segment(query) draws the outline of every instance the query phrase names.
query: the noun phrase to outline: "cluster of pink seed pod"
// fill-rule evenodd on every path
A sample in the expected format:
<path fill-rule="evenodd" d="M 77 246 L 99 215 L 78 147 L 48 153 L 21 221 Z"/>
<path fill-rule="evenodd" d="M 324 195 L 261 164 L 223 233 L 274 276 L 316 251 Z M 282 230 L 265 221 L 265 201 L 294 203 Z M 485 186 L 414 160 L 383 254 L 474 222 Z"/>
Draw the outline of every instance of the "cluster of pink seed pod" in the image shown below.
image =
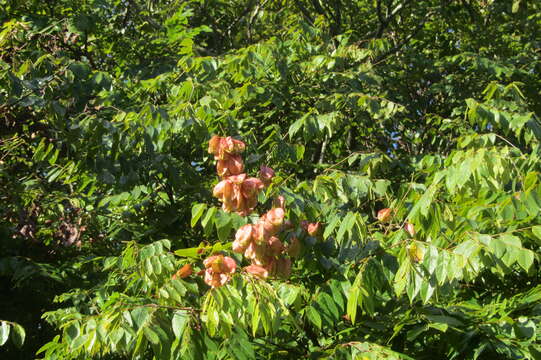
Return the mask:
<path fill-rule="evenodd" d="M 251 213 L 257 204 L 257 197 L 259 193 L 264 187 L 269 185 L 274 175 L 274 170 L 265 166 L 261 166 L 260 178 L 248 177 L 244 172 L 244 165 L 240 153 L 245 150 L 245 145 L 242 141 L 227 137 L 213 136 L 209 143 L 208 152 L 214 155 L 217 162 L 217 173 L 223 179 L 213 188 L 213 195 L 219 199 L 222 203 L 222 209 L 227 212 L 235 212 L 242 216 L 245 216 Z"/>
<path fill-rule="evenodd" d="M 209 257 L 202 262 L 205 267 L 204 276 L 204 280 L 209 286 L 213 287 L 218 287 L 223 285 L 229 281 L 232 275 L 235 271 L 237 265 L 234 259 L 230 257 L 224 256 L 222 254 L 218 254 Z"/>
<path fill-rule="evenodd" d="M 298 257 L 302 249 L 302 243 L 294 234 L 288 238 L 289 245 L 285 245 L 278 237 L 278 233 L 284 230 L 290 230 L 294 227 L 290 222 L 285 220 L 285 199 L 280 195 L 274 203 L 273 208 L 262 216 L 257 223 L 244 225 L 237 230 L 231 250 L 244 255 L 252 263 L 243 270 L 264 279 L 270 276 L 289 278 L 291 271 L 291 258 Z M 249 177 L 244 172 L 244 165 L 240 153 L 245 150 L 245 145 L 242 141 L 227 137 L 213 136 L 209 143 L 208 152 L 213 154 L 217 163 L 217 172 L 222 180 L 213 188 L 213 195 L 222 202 L 222 209 L 227 212 L 235 212 L 242 216 L 247 216 L 253 211 L 257 204 L 257 199 L 259 192 L 271 183 L 275 172 L 269 167 L 261 166 L 259 178 Z M 204 261 L 204 281 L 212 287 L 222 286 L 228 281 L 236 269 L 236 264 L 233 258 L 219 254 L 211 256 Z M 320 224 L 303 221 L 301 227 L 311 236 L 317 236 L 320 229 Z"/>
<path fill-rule="evenodd" d="M 274 207 L 261 217 L 256 224 L 247 224 L 238 229 L 233 244 L 233 251 L 244 254 L 245 257 L 251 261 L 251 265 L 245 268 L 246 271 L 266 279 L 269 275 L 285 278 L 289 277 L 291 270 L 291 260 L 285 256 L 286 248 L 282 242 L 276 235 L 286 225 L 284 221 L 285 212 L 283 207 Z"/>

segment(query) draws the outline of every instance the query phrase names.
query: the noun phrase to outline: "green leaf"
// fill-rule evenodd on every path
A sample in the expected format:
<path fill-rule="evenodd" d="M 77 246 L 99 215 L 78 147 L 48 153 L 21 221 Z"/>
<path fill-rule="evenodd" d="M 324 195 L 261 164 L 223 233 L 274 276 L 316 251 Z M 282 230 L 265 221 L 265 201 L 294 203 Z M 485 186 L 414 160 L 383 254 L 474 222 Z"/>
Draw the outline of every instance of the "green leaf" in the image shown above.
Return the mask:
<path fill-rule="evenodd" d="M 431 206 L 430 206 L 432 202 L 435 195 L 439 188 L 439 182 L 443 177 L 443 173 L 438 173 L 433 182 L 415 204 L 408 215 L 408 219 L 412 220 L 416 219 L 418 213 L 420 212 L 422 216 L 426 217 Z"/>
<path fill-rule="evenodd" d="M 352 286 L 349 291 L 347 299 L 347 313 L 349 317 L 352 324 L 354 324 L 355 323 L 358 304 L 358 302 L 360 291 L 359 287 L 355 286 Z"/>
<path fill-rule="evenodd" d="M 50 342 L 44 345 L 37 350 L 36 355 L 38 355 L 52 348 L 56 347 L 58 342 L 60 338 L 60 335 L 56 335 Z"/>
<path fill-rule="evenodd" d="M 431 277 L 429 280 L 423 279 L 421 283 L 420 294 L 423 304 L 426 304 L 432 296 L 436 288 L 436 282 L 434 277 Z"/>
<path fill-rule="evenodd" d="M 319 330 L 322 326 L 322 322 L 321 317 L 319 313 L 314 307 L 310 306 L 309 305 L 306 309 L 306 314 L 311 323 L 317 327 Z"/>
<path fill-rule="evenodd" d="M 150 318 L 152 313 L 151 312 L 149 308 L 145 306 L 141 306 L 137 307 L 131 311 L 131 317 L 133 321 L 137 327 L 137 329 L 139 329 L 145 325 Z"/>
<path fill-rule="evenodd" d="M 174 251 L 174 254 L 181 257 L 186 257 L 199 258 L 199 251 L 203 248 L 197 247 L 193 248 L 179 249 Z"/>
<path fill-rule="evenodd" d="M 73 343 L 71 345 L 72 349 L 77 349 L 81 347 L 87 342 L 88 338 L 88 334 L 83 334 L 74 339 Z"/>
<path fill-rule="evenodd" d="M 90 73 L 90 68 L 87 64 L 80 62 L 78 63 L 72 63 L 68 66 L 69 70 L 71 70 L 75 76 L 76 78 L 83 79 L 87 77 Z"/>
<path fill-rule="evenodd" d="M 340 315 L 338 308 L 335 303 L 333 299 L 328 293 L 324 292 L 321 292 L 318 298 L 318 303 L 322 308 L 327 310 L 333 316 L 334 320 L 335 320 L 339 319 Z"/>
<path fill-rule="evenodd" d="M 533 264 L 535 256 L 534 252 L 528 249 L 523 249 L 518 252 L 517 259 L 518 264 L 526 271 L 530 269 Z"/>
<path fill-rule="evenodd" d="M 260 318 L 260 313 L 259 306 L 256 305 L 258 304 L 255 304 L 252 315 L 251 321 L 252 333 L 255 338 L 256 336 L 256 334 L 259 326 Z"/>
<path fill-rule="evenodd" d="M 164 256 L 161 257 L 161 263 L 166 270 L 166 271 L 171 272 L 175 270 L 175 265 L 173 264 L 172 257 L 169 253 L 168 255 Z"/>
<path fill-rule="evenodd" d="M 161 257 L 157 256 L 155 256 L 150 258 L 151 264 L 152 262 L 153 273 L 157 275 L 161 274 L 162 270 Z"/>
<path fill-rule="evenodd" d="M 540 240 L 541 240 L 541 226 L 533 226 L 532 229 L 533 234 Z"/>
<path fill-rule="evenodd" d="M 6 321 L 2 321 L 0 327 L 0 346 L 4 345 L 7 341 L 9 337 L 10 329 L 10 325 Z"/>
<path fill-rule="evenodd" d="M 213 207 L 208 210 L 203 219 L 201 223 L 204 229 L 205 234 L 208 236 L 211 234 L 212 230 L 215 219 L 215 215 L 217 211 L 218 210 L 214 207 Z"/>
<path fill-rule="evenodd" d="M 356 214 L 352 212 L 348 212 L 341 224 L 336 237 L 336 241 L 339 245 L 341 243 L 345 233 L 351 231 L 351 230 L 355 224 L 356 216 Z"/>
<path fill-rule="evenodd" d="M 387 180 L 378 180 L 374 182 L 374 191 L 376 194 L 380 196 L 384 196 L 386 193 L 388 188 L 391 184 L 391 182 Z"/>
<path fill-rule="evenodd" d="M 433 323 L 428 325 L 430 326 L 428 327 L 436 329 L 442 332 L 446 332 L 448 328 L 448 326 L 447 324 L 437 323 Z"/>
<path fill-rule="evenodd" d="M 137 336 L 136 345 L 135 343 L 135 348 L 132 354 L 132 359 L 135 360 L 140 358 L 139 355 L 141 355 L 144 351 L 146 347 L 147 343 L 146 336 L 145 338 L 144 332 L 140 332 Z"/>
<path fill-rule="evenodd" d="M 147 326 L 143 328 L 143 332 L 148 341 L 156 345 L 160 343 L 160 340 L 158 334 L 150 327 Z"/>
<path fill-rule="evenodd" d="M 280 296 L 283 300 L 286 305 L 292 305 L 298 297 L 300 292 L 301 288 L 293 285 L 287 284 L 281 284 L 280 289 Z"/>
<path fill-rule="evenodd" d="M 421 334 L 427 330 L 427 325 L 418 325 L 420 326 L 416 326 L 407 332 L 407 340 L 409 341 L 413 341 Z"/>
<path fill-rule="evenodd" d="M 489 247 L 491 251 L 495 256 L 503 261 L 506 266 L 509 266 L 516 262 L 518 257 L 520 253 L 523 249 L 519 238 L 515 236 L 507 234 L 505 234 L 498 237 L 492 238 L 489 244 Z M 523 259 L 525 265 L 528 261 L 528 255 L 524 255 Z"/>
<path fill-rule="evenodd" d="M 191 227 L 194 228 L 200 218 L 203 214 L 205 209 L 206 209 L 207 205 L 203 203 L 193 205 L 192 210 Z"/>
<path fill-rule="evenodd" d="M 441 286 L 442 285 L 446 282 L 448 273 L 448 268 L 450 260 L 450 256 L 448 252 L 446 251 L 442 251 L 442 252 L 438 254 L 438 260 L 437 265 L 435 269 L 435 275 L 439 285 Z"/>
<path fill-rule="evenodd" d="M 264 330 L 267 335 L 272 333 L 272 326 L 275 313 L 274 311 L 274 307 L 270 306 L 270 304 L 268 304 L 258 303 L 258 305 L 260 312 L 259 312 L 261 316 L 261 321 Z"/>
<path fill-rule="evenodd" d="M 401 296 L 407 284 L 408 276 L 410 269 L 411 264 L 408 257 L 402 261 L 402 262 L 394 278 L 394 287 L 395 293 L 397 296 Z"/>
<path fill-rule="evenodd" d="M 433 323 L 439 323 L 448 325 L 454 327 L 459 327 L 464 326 L 463 322 L 453 317 L 444 315 L 426 315 L 426 318 Z"/>
<path fill-rule="evenodd" d="M 231 232 L 232 226 L 231 217 L 227 214 L 223 212 L 219 212 L 216 216 L 215 222 L 216 230 L 217 228 L 218 239 L 223 242 L 227 240 Z"/>
<path fill-rule="evenodd" d="M 151 259 L 155 257 L 150 257 L 145 259 L 145 270 L 147 275 L 152 275 L 154 272 L 153 265 Z"/>
<path fill-rule="evenodd" d="M 327 239 L 333 231 L 338 224 L 340 220 L 340 216 L 335 215 L 335 216 L 332 217 L 329 223 L 325 227 L 324 233 L 323 235 L 324 239 Z"/>
<path fill-rule="evenodd" d="M 512 13 L 517 13 L 519 11 L 521 0 L 514 0 L 512 6 Z"/>
<path fill-rule="evenodd" d="M 178 293 L 181 297 L 185 295 L 187 291 L 187 289 L 184 285 L 182 281 L 183 280 L 174 279 L 176 280 L 171 280 L 171 283 L 176 292 L 178 292 Z"/>
<path fill-rule="evenodd" d="M 295 135 L 304 125 L 306 121 L 307 117 L 311 115 L 311 112 L 308 112 L 308 113 L 304 115 L 293 123 L 293 124 L 290 125 L 288 132 L 290 139 L 292 139 Z"/>

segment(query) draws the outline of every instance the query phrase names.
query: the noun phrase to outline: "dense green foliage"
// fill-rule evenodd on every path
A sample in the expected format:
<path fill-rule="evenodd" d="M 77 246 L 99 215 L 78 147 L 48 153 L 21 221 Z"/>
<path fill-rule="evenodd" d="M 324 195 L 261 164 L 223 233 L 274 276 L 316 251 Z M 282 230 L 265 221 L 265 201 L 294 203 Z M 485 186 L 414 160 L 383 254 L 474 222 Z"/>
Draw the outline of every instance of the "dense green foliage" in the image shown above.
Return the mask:
<path fill-rule="evenodd" d="M 525 0 L 359 0 L 355 1 L 285 0 L 47 0 L 0 0 L 0 346 L 1 359 L 281 359 L 285 358 L 436 359 L 541 359 L 541 251 L 541 2 Z M 240 270 L 248 262 L 230 249 L 237 229 L 267 211 L 277 194 L 286 197 L 286 216 L 303 242 L 301 256 L 294 261 L 290 279 L 260 279 Z M 217 181 L 214 158 L 206 152 L 212 134 L 242 139 L 247 146 L 244 156 L 247 173 L 256 175 L 262 163 L 277 171 L 272 183 L 261 195 L 255 213 L 247 217 L 224 212 L 211 192 Z M 211 289 L 196 272 L 203 269 L 202 259 L 218 251 L 235 258 L 239 268 L 227 285 Z M 324 225 L 319 237 L 306 236 L 298 226 L 304 220 Z M 172 280 L 174 272 L 188 262 L 194 269 L 193 276 Z M 379 222 L 375 214 L 384 207 L 392 209 L 390 222 Z M 407 222 L 415 228 L 414 236 L 404 230 Z"/>

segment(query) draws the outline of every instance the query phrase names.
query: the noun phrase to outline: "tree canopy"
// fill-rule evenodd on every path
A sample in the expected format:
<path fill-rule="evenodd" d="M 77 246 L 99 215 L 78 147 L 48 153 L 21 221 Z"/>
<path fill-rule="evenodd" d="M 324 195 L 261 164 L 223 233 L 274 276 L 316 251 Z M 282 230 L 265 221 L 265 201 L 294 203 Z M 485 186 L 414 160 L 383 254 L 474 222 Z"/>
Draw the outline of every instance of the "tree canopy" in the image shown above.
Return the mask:
<path fill-rule="evenodd" d="M 0 354 L 7 359 L 470 359 L 541 359 L 541 212 L 541 2 L 530 0 L 227 0 L 0 0 Z"/>

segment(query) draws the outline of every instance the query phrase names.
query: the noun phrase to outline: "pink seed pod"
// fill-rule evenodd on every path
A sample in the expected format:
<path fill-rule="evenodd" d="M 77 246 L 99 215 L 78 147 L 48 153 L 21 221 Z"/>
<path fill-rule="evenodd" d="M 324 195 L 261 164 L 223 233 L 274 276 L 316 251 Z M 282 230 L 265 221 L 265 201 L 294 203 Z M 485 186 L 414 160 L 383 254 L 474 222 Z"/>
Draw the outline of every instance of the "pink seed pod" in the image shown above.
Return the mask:
<path fill-rule="evenodd" d="M 274 170 L 272 168 L 262 165 L 260 168 L 259 177 L 261 180 L 265 185 L 266 186 L 270 185 L 275 174 Z"/>
<path fill-rule="evenodd" d="M 388 222 L 391 218 L 392 213 L 392 209 L 388 208 L 384 208 L 384 209 L 379 210 L 377 214 L 377 219 L 381 222 Z"/>
<path fill-rule="evenodd" d="M 284 245 L 283 244 L 277 237 L 273 236 L 269 239 L 268 245 L 269 249 L 269 255 L 273 256 L 277 256 L 282 253 L 284 249 Z"/>
<path fill-rule="evenodd" d="M 251 274 L 259 277 L 265 279 L 267 278 L 269 274 L 268 270 L 261 266 L 255 265 L 252 264 L 244 268 L 245 271 Z"/>
<path fill-rule="evenodd" d="M 273 208 L 266 213 L 266 221 L 274 226 L 279 226 L 283 224 L 285 214 L 284 209 L 280 208 Z"/>
<path fill-rule="evenodd" d="M 253 225 L 249 224 L 245 224 L 247 225 L 244 225 L 238 229 L 235 236 L 235 240 L 239 242 L 242 246 L 248 246 L 248 245 L 252 239 L 253 229 Z"/>
<path fill-rule="evenodd" d="M 224 177 L 241 174 L 244 169 L 244 166 L 241 155 L 226 155 L 223 160 L 218 160 L 216 165 L 217 171 L 218 176 Z"/>
<path fill-rule="evenodd" d="M 284 196 L 281 195 L 274 199 L 273 203 L 273 207 L 277 208 L 281 208 L 285 210 L 286 201 L 285 200 Z"/>
<path fill-rule="evenodd" d="M 412 237 L 414 236 L 416 232 L 415 233 L 414 225 L 411 223 L 407 222 L 404 226 L 404 228 Z"/>
<path fill-rule="evenodd" d="M 214 135 L 209 141 L 208 149 L 208 153 L 216 155 L 218 154 L 220 149 L 220 145 L 221 137 L 216 135 Z"/>
<path fill-rule="evenodd" d="M 318 235 L 320 231 L 321 227 L 320 222 L 315 222 L 317 223 L 309 223 L 307 227 L 307 231 L 309 235 L 314 237 Z"/>

